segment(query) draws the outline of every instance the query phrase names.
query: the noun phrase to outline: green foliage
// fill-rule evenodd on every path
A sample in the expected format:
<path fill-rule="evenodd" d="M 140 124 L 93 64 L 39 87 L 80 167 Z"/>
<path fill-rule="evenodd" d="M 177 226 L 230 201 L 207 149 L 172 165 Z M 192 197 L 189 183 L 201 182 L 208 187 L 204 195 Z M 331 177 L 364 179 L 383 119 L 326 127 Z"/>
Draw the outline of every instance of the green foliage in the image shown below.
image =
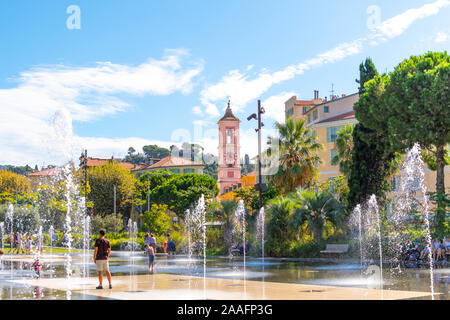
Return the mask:
<path fill-rule="evenodd" d="M 8 193 L 12 194 L 23 193 L 28 193 L 31 191 L 31 187 L 30 183 L 26 177 L 7 170 L 0 170 L 0 193 Z"/>
<path fill-rule="evenodd" d="M 162 171 L 160 172 L 153 172 L 148 175 L 144 175 L 139 178 L 137 189 L 140 194 L 141 199 L 147 199 L 147 194 L 149 185 L 148 180 L 150 177 L 150 195 L 151 203 L 166 204 L 170 210 L 174 212 L 180 217 L 184 217 L 185 211 L 191 207 L 203 194 L 206 200 L 212 198 L 213 194 L 218 195 L 219 190 L 217 186 L 217 181 L 208 176 L 203 174 L 172 174 Z"/>
<path fill-rule="evenodd" d="M 399 155 L 394 152 L 391 147 L 389 138 L 389 134 L 386 129 L 386 120 L 380 109 L 385 102 L 384 90 L 390 79 L 385 75 L 379 76 L 375 69 L 371 60 L 366 58 L 365 67 L 360 69 L 360 81 L 356 81 L 361 84 L 360 91 L 361 94 L 359 100 L 354 104 L 355 115 L 359 122 L 355 127 L 353 131 L 353 149 L 351 155 L 349 183 L 350 190 L 349 197 L 349 205 L 351 209 L 358 204 L 364 202 L 373 194 L 377 195 L 377 199 L 382 207 L 386 202 L 386 194 L 390 189 L 390 183 L 389 178 L 397 169 Z"/>
<path fill-rule="evenodd" d="M 337 226 L 342 225 L 345 220 L 346 211 L 339 201 L 334 198 L 329 192 L 320 192 L 304 190 L 291 195 L 293 204 L 294 202 L 293 222 L 295 226 L 299 227 L 304 226 L 306 222 L 308 227 L 312 232 L 316 243 L 321 243 L 323 231 L 327 223 Z"/>
<path fill-rule="evenodd" d="M 223 200 L 218 204 L 211 206 L 209 210 L 211 212 L 212 220 L 217 221 L 217 220 L 223 223 L 221 229 L 222 238 L 225 242 L 225 246 L 227 247 L 231 246 L 232 240 L 232 233 L 234 225 L 233 221 L 234 217 L 234 212 L 237 206 L 237 201 L 231 200 Z"/>
<path fill-rule="evenodd" d="M 323 149 L 323 145 L 317 142 L 315 137 L 306 126 L 304 121 L 295 120 L 291 117 L 287 119 L 285 124 L 277 122 L 275 125 L 279 133 L 279 164 L 277 172 L 268 179 L 284 194 L 295 191 L 298 187 L 310 187 L 315 183 L 318 173 L 316 166 L 321 160 L 317 153 L 319 150 Z M 276 155 L 277 146 L 278 140 L 270 137 L 268 141 L 269 147 L 267 151 L 268 156 Z"/>
<path fill-rule="evenodd" d="M 348 204 L 348 194 L 350 190 L 346 179 L 343 174 L 336 177 L 330 178 L 325 181 L 317 183 L 318 190 L 321 192 L 329 192 L 338 200 L 343 204 L 346 205 Z"/>
<path fill-rule="evenodd" d="M 147 145 L 143 147 L 143 149 L 144 153 L 148 160 L 149 159 L 154 158 L 161 159 L 166 157 L 170 155 L 170 150 L 156 145 Z"/>
<path fill-rule="evenodd" d="M 92 216 L 91 221 L 92 234 L 98 234 L 101 229 L 103 229 L 109 232 L 117 233 L 123 230 L 123 218 L 121 214 L 117 214 L 117 218 L 114 214 L 108 214 L 110 215 L 105 215 L 104 217 L 97 215 Z"/>
<path fill-rule="evenodd" d="M 442 238 L 445 236 L 449 236 L 450 231 L 450 227 L 449 223 L 450 219 L 450 195 L 437 192 L 433 192 L 435 193 L 430 193 L 430 200 L 432 201 L 435 213 L 435 221 L 434 219 L 435 232 L 438 237 Z"/>
<path fill-rule="evenodd" d="M 360 85 L 359 89 L 359 93 L 361 94 L 365 92 L 365 83 L 372 79 L 376 76 L 378 75 L 378 73 L 371 59 L 372 58 L 367 58 L 364 62 L 360 64 L 359 68 L 360 72 L 360 78 L 355 80 Z"/>
<path fill-rule="evenodd" d="M 5 170 L 21 175 L 26 176 L 31 173 L 36 172 L 38 171 L 37 164 L 35 168 L 36 169 L 31 168 L 29 165 L 23 166 L 2 165 L 1 165 L 0 166 L 0 170 Z"/>
<path fill-rule="evenodd" d="M 437 162 L 436 164 L 437 156 L 437 152 L 436 148 L 433 144 L 431 147 L 425 148 L 422 151 L 422 159 L 427 165 L 430 170 L 436 171 L 437 169 Z M 444 166 L 450 165 L 450 154 L 448 148 L 444 148 Z"/>
<path fill-rule="evenodd" d="M 337 132 L 337 137 L 335 141 L 335 145 L 336 153 L 332 160 L 332 165 L 339 165 L 339 169 L 347 178 L 350 176 L 351 166 L 351 153 L 353 149 L 353 133 L 354 125 L 348 124 Z"/>
<path fill-rule="evenodd" d="M 352 165 L 348 182 L 350 190 L 348 197 L 349 208 L 353 208 L 358 204 L 365 202 L 372 194 L 376 195 L 381 207 L 386 203 L 386 194 L 392 188 L 388 178 L 398 169 L 396 165 L 398 156 L 394 153 L 382 150 L 372 143 L 368 144 L 363 140 L 363 136 L 372 134 L 373 130 L 365 128 L 362 124 L 356 124 L 353 135 L 354 146 L 351 159 Z"/>
<path fill-rule="evenodd" d="M 437 173 L 436 190 L 441 193 L 445 193 L 444 176 L 445 157 L 444 146 L 450 142 L 449 92 L 448 87 L 450 71 L 450 58 L 446 52 L 440 53 L 430 52 L 420 56 L 413 56 L 403 61 L 388 75 L 377 76 L 365 85 L 368 95 L 364 94 L 361 98 L 373 107 L 360 113 L 359 117 L 365 117 L 366 121 L 364 125 L 380 134 L 387 134 L 388 138 L 390 151 L 403 152 L 418 142 L 424 148 L 436 147 L 436 169 Z"/>
<path fill-rule="evenodd" d="M 38 229 L 41 223 L 40 221 L 39 212 L 37 208 L 29 205 L 22 206 L 14 205 L 14 212 L 13 227 L 15 231 L 29 232 L 33 233 L 37 232 Z M 8 209 L 9 204 L 0 204 L 0 221 L 5 221 L 5 214 Z"/>
<path fill-rule="evenodd" d="M 144 214 L 140 215 L 143 223 L 140 231 L 149 231 L 153 233 L 157 236 L 162 236 L 167 233 L 170 228 L 170 224 L 171 218 L 166 214 L 168 207 L 169 206 L 165 205 L 153 204 L 150 211 L 146 211 Z"/>
<path fill-rule="evenodd" d="M 94 203 L 94 214 L 104 216 L 113 212 L 114 212 L 114 186 L 116 186 L 116 191 L 117 211 L 121 213 L 125 216 L 129 216 L 135 184 L 135 179 L 133 174 L 131 174 L 129 170 L 122 167 L 116 162 L 106 162 L 104 165 L 95 167 L 89 168 L 88 173 L 89 181 L 91 192 L 88 197 Z"/>

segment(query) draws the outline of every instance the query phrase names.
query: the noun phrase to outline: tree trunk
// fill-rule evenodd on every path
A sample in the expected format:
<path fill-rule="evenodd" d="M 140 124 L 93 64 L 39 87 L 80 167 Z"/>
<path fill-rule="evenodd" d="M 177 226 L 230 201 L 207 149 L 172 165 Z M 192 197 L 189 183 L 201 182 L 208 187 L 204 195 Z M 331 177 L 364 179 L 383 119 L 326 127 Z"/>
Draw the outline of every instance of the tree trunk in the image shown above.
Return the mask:
<path fill-rule="evenodd" d="M 436 180 L 436 192 L 439 193 L 445 193 L 444 174 L 444 163 L 445 165 L 444 158 L 445 153 L 444 150 L 444 146 L 442 145 L 436 147 L 436 175 L 437 173 Z"/>
<path fill-rule="evenodd" d="M 436 217 L 435 215 L 436 230 L 439 237 L 443 237 L 444 235 L 445 227 L 444 227 L 446 211 L 445 208 L 446 204 L 441 202 L 441 196 L 445 194 L 444 169 L 445 164 L 444 157 L 445 153 L 444 146 L 436 146 L 436 186 L 437 200 Z"/>
<path fill-rule="evenodd" d="M 321 239 L 321 237 L 322 233 L 320 228 L 315 227 L 313 233 L 314 241 L 316 244 L 320 243 Z"/>

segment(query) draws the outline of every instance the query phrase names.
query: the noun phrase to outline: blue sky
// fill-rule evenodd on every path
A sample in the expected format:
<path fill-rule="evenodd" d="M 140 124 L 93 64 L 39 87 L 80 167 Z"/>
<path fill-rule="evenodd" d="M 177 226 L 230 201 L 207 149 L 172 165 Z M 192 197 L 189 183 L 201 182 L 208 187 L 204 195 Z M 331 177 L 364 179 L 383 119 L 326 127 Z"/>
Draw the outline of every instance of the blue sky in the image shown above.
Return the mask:
<path fill-rule="evenodd" d="M 189 140 L 203 144 L 209 152 L 217 153 L 217 120 L 223 112 L 229 95 L 236 115 L 241 118 L 241 155 L 256 153 L 256 136 L 253 130 L 255 124 L 244 119 L 255 110 L 257 98 L 262 100 L 268 112 L 265 116 L 266 134 L 273 133 L 273 122 L 283 119 L 284 101 L 294 94 L 301 99 L 311 99 L 316 88 L 322 97 L 329 96 L 332 82 L 337 94 L 357 92 L 358 64 L 370 55 L 379 71 L 389 71 L 404 58 L 431 50 L 440 51 L 449 49 L 450 33 L 450 4 L 449 0 L 409 1 L 301 1 L 297 0 L 209 1 L 93 0 L 86 1 L 18 0 L 0 2 L 0 35 L 3 43 L 0 53 L 0 151 L 0 164 L 38 164 L 59 163 L 86 147 L 93 156 L 123 156 L 130 145 L 139 150 L 146 143 L 156 143 L 167 146 Z M 65 11 L 71 4 L 80 7 L 81 28 L 71 30 L 65 25 L 69 15 Z M 55 125 L 55 119 L 60 119 L 63 125 Z"/>

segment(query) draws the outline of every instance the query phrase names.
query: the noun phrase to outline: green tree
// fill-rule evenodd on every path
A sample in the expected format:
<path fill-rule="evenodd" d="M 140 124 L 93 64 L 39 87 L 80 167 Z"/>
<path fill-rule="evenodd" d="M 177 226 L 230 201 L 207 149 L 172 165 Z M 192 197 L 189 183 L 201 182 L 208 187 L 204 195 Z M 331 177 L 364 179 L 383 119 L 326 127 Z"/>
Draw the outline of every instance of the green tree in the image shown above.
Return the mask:
<path fill-rule="evenodd" d="M 316 166 L 321 160 L 317 153 L 319 150 L 323 149 L 323 145 L 316 141 L 316 137 L 312 135 L 310 131 L 306 126 L 304 121 L 296 120 L 289 116 L 285 124 L 277 123 L 275 125 L 279 133 L 279 164 L 278 171 L 273 175 L 269 177 L 270 181 L 283 193 L 295 191 L 299 187 L 310 187 L 315 183 L 318 173 Z M 270 147 L 267 151 L 268 156 L 275 154 L 277 140 L 270 137 L 268 143 Z"/>
<path fill-rule="evenodd" d="M 135 185 L 135 179 L 133 174 L 128 169 L 124 168 L 114 161 L 112 162 L 107 161 L 104 165 L 90 168 L 89 167 L 88 174 L 90 189 L 89 200 L 93 203 L 94 213 L 103 216 L 110 214 L 114 211 L 114 186 L 116 186 L 116 191 L 117 211 L 128 217 L 131 209 L 131 207 Z"/>
<path fill-rule="evenodd" d="M 173 174 L 169 172 L 161 171 L 150 173 L 150 176 L 144 175 L 140 177 L 137 187 L 141 199 L 147 199 L 148 187 L 150 187 L 150 199 L 151 203 L 166 204 L 170 210 L 174 211 L 179 217 L 184 217 L 184 213 L 188 209 L 200 198 L 202 194 L 208 199 L 212 198 L 213 194 L 218 195 L 219 190 L 217 186 L 217 181 L 206 175 L 202 174 Z M 148 177 L 150 177 L 150 186 L 148 183 Z"/>
<path fill-rule="evenodd" d="M 140 231 L 149 231 L 153 233 L 158 237 L 165 235 L 170 228 L 170 224 L 171 218 L 167 215 L 168 205 L 152 204 L 150 211 L 146 211 L 145 213 L 140 215 L 143 223 Z"/>
<path fill-rule="evenodd" d="M 383 100 L 384 85 L 386 79 L 384 75 L 379 76 L 371 60 L 367 58 L 363 68 L 360 67 L 360 87 L 360 96 L 358 102 L 354 104 L 355 115 L 359 122 L 354 128 L 353 133 L 353 149 L 351 154 L 349 184 L 350 191 L 348 199 L 350 208 L 366 201 L 372 194 L 376 195 L 381 207 L 386 203 L 386 194 L 390 188 L 390 184 L 389 177 L 397 170 L 398 156 L 390 149 L 389 134 L 386 130 L 386 126 L 384 121 L 380 119 L 380 110 L 378 109 Z M 377 86 L 370 85 L 377 80 Z"/>
<path fill-rule="evenodd" d="M 361 94 L 365 92 L 365 83 L 372 79 L 376 76 L 378 75 L 378 73 L 373 62 L 369 56 L 364 62 L 360 64 L 359 68 L 360 74 L 360 78 L 355 80 L 361 86 L 357 89 L 359 89 L 359 93 Z"/>
<path fill-rule="evenodd" d="M 321 243 L 323 231 L 327 223 L 331 223 L 335 226 L 339 226 L 345 218 L 345 212 L 344 208 L 339 201 L 334 198 L 329 192 L 320 192 L 305 190 L 294 193 L 291 198 L 295 205 L 293 216 L 294 224 L 298 227 L 302 227 L 306 222 L 308 227 L 313 234 L 315 243 Z"/>
<path fill-rule="evenodd" d="M 351 164 L 351 153 L 353 149 L 353 133 L 354 125 L 348 124 L 337 132 L 337 137 L 335 141 L 335 148 L 337 151 L 335 155 L 332 160 L 332 165 L 339 165 L 339 169 L 347 178 L 350 176 Z"/>
<path fill-rule="evenodd" d="M 0 193 L 9 193 L 13 194 L 22 193 L 27 193 L 31 191 L 31 187 L 30 183 L 27 178 L 19 174 L 10 171 L 4 170 L 0 170 Z"/>
<path fill-rule="evenodd" d="M 155 158 L 160 159 L 164 158 L 170 155 L 170 151 L 168 149 L 154 145 L 148 145 L 143 147 L 143 151 L 147 159 Z"/>
<path fill-rule="evenodd" d="M 132 147 L 131 146 L 128 150 L 128 154 L 127 155 L 123 160 L 124 162 L 136 164 L 136 165 L 140 164 L 145 163 L 146 159 L 146 157 L 140 153 L 136 153 L 136 150 Z"/>
<path fill-rule="evenodd" d="M 395 150 L 401 152 L 413 146 L 417 142 L 424 148 L 435 146 L 436 150 L 436 192 L 445 193 L 444 175 L 445 157 L 445 147 L 450 141 L 450 92 L 449 88 L 450 78 L 450 57 L 447 52 L 439 53 L 430 52 L 420 56 L 413 56 L 400 63 L 389 76 L 390 80 L 386 89 L 386 98 L 379 112 L 384 114 L 389 131 L 391 144 Z"/>
<path fill-rule="evenodd" d="M 293 224 L 293 208 L 294 204 L 289 197 L 280 196 L 270 201 L 268 205 L 266 211 L 267 221 L 267 237 L 270 241 L 275 243 L 279 246 L 285 244 L 289 240 L 293 238 L 297 232 L 297 231 Z"/>
<path fill-rule="evenodd" d="M 237 206 L 237 201 L 231 200 L 223 200 L 212 212 L 214 219 L 217 219 L 223 223 L 221 228 L 222 232 L 223 239 L 225 240 L 225 245 L 228 249 L 232 243 L 232 234 L 234 226 L 234 221 L 233 223 L 234 216 L 234 212 Z"/>

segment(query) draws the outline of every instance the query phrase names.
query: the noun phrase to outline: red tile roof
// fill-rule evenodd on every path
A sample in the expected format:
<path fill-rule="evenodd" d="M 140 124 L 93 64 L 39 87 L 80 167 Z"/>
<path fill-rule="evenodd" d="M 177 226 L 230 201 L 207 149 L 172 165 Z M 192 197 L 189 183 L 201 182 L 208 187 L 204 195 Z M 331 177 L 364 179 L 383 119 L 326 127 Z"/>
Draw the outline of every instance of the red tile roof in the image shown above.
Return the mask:
<path fill-rule="evenodd" d="M 185 166 L 203 166 L 203 164 L 201 163 L 195 162 L 185 158 L 176 157 L 172 156 L 168 156 L 168 157 L 162 159 L 158 162 L 152 165 L 147 167 L 151 169 L 156 168 L 170 167 Z"/>
<path fill-rule="evenodd" d="M 350 111 L 345 113 L 326 119 L 323 120 L 318 122 L 318 123 L 322 123 L 336 121 L 352 117 L 356 116 L 354 111 Z"/>
<path fill-rule="evenodd" d="M 29 174 L 28 173 L 29 178 L 31 176 L 55 176 L 57 173 L 57 168 L 53 168 L 51 169 L 47 169 L 42 171 Z"/>
<path fill-rule="evenodd" d="M 92 167 L 101 166 L 110 161 L 115 161 L 120 165 L 125 168 L 130 170 L 135 169 L 136 169 L 142 165 L 136 165 L 131 163 L 123 162 L 117 159 L 111 158 L 112 159 L 108 159 L 94 158 L 88 157 L 87 165 L 88 167 Z"/>

